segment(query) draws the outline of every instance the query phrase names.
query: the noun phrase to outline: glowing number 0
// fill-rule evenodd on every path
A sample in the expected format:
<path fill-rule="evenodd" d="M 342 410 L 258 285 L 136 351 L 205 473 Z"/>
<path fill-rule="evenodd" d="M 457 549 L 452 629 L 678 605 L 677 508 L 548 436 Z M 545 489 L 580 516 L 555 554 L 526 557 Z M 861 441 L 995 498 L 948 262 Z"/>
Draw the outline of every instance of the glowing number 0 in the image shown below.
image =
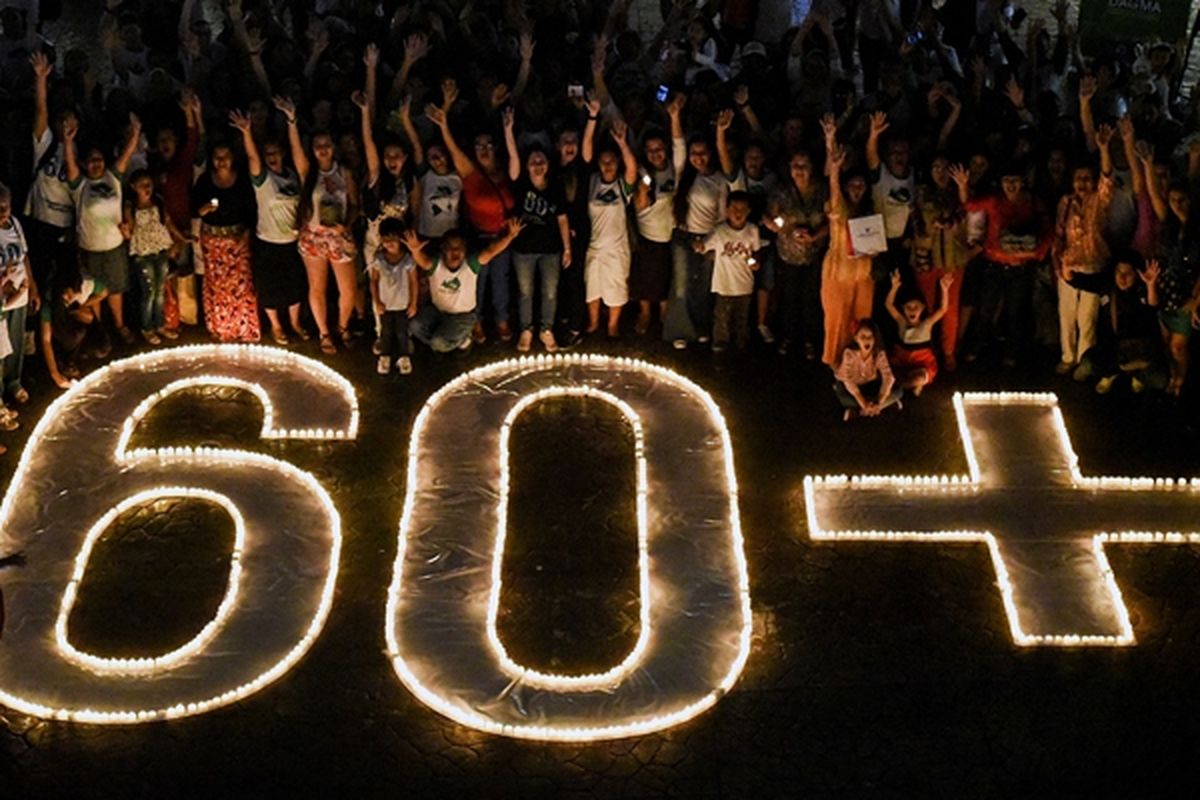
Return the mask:
<path fill-rule="evenodd" d="M 458 722 L 485 731 L 521 738 L 578 741 L 628 736 L 670 727 L 709 709 L 736 681 L 749 651 L 750 604 L 729 435 L 717 406 L 703 390 L 669 370 L 631 360 L 596 356 L 554 356 L 504 362 L 468 372 L 434 394 L 417 417 L 410 447 L 407 494 L 386 618 L 388 650 L 400 679 L 422 702 Z M 587 395 L 616 406 L 634 428 L 637 465 L 641 631 L 636 645 L 616 666 L 598 675 L 571 676 L 540 673 L 513 662 L 496 633 L 508 496 L 508 434 L 515 417 L 538 400 L 557 395 Z M 584 546 L 605 547 L 601 540 Z"/>
<path fill-rule="evenodd" d="M 125 359 L 90 375 L 52 404 L 32 434 L 0 510 L 0 551 L 24 550 L 29 563 L 4 585 L 10 625 L 0 652 L 0 703 L 37 716 L 101 723 L 128 723 L 196 714 L 244 698 L 286 673 L 316 639 L 329 612 L 340 552 L 340 522 L 329 496 L 311 475 L 282 460 L 240 450 L 171 448 L 129 450 L 128 441 L 139 420 L 165 396 L 193 386 L 228 385 L 252 391 L 263 404 L 263 438 L 354 438 L 359 420 L 352 386 L 333 371 L 310 359 L 266 348 L 216 345 L 178 348 Z M 235 541 L 227 587 L 215 617 L 188 642 L 174 651 L 130 659 L 111 659 L 80 651 L 70 640 L 67 621 L 95 542 L 118 514 L 131 506 L 161 497 L 189 497 L 219 504 L 234 519 Z"/>

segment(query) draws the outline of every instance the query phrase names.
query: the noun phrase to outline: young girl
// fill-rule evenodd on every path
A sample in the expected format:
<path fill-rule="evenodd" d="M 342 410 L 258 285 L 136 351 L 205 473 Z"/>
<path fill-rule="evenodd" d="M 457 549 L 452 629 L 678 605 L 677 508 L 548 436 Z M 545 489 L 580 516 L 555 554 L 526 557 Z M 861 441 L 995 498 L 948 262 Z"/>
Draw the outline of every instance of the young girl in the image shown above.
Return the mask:
<path fill-rule="evenodd" d="M 381 327 L 377 371 L 381 376 L 390 373 L 394 355 L 398 371 L 404 375 L 411 374 L 411 341 L 409 331 L 409 320 L 416 316 L 418 308 L 418 284 L 414 260 L 404 240 L 405 226 L 399 219 L 392 218 L 383 220 L 379 228 L 380 243 L 368 267 L 371 295 L 375 311 Z M 409 237 L 416 237 L 410 230 Z"/>
<path fill-rule="evenodd" d="M 835 374 L 834 392 L 844 409 L 843 421 L 848 421 L 858 416 L 877 416 L 887 407 L 894 404 L 899 408 L 903 390 L 897 386 L 886 355 L 878 345 L 881 339 L 878 327 L 869 317 L 859 320 L 854 336 L 854 344 L 846 348 Z M 869 399 L 872 394 L 876 399 Z"/>
<path fill-rule="evenodd" d="M 950 306 L 950 293 L 954 280 L 954 274 L 944 274 L 939 281 L 941 296 L 938 309 L 926 317 L 927 306 L 922 298 L 914 297 L 907 300 L 898 308 L 895 301 L 901 285 L 900 271 L 893 271 L 891 278 L 891 288 L 886 300 L 886 308 L 898 327 L 899 341 L 892 351 L 892 359 L 899 377 L 899 385 L 919 396 L 925 386 L 932 382 L 937 373 L 938 363 L 932 344 L 933 328 L 946 314 Z"/>
<path fill-rule="evenodd" d="M 162 342 L 161 335 L 173 340 L 178 334 L 165 328 L 163 314 L 164 290 L 171 252 L 185 240 L 163 209 L 162 201 L 155 192 L 154 182 L 148 170 L 142 169 L 134 172 L 129 179 L 134 196 L 132 202 L 125 207 L 122 231 L 129 242 L 129 252 L 136 275 L 140 281 L 141 293 L 140 319 L 142 336 L 149 344 L 157 346 Z"/>

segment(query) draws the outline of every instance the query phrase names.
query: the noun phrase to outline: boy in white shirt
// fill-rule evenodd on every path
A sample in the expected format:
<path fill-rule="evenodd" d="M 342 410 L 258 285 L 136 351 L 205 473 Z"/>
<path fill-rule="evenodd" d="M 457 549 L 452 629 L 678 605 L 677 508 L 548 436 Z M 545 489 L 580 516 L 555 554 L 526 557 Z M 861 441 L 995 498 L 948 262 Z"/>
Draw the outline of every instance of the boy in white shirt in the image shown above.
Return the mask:
<path fill-rule="evenodd" d="M 713 351 L 718 353 L 726 349 L 732 337 L 739 349 L 745 349 L 749 336 L 749 311 L 754 288 L 754 271 L 759 268 L 754 254 L 762 248 L 758 227 L 748 223 L 751 207 L 751 196 L 743 190 L 729 193 L 726 203 L 726 221 L 718 226 L 711 234 L 693 244 L 698 253 L 715 252 L 715 259 L 711 289 L 717 296 L 714 312 Z"/>
<path fill-rule="evenodd" d="M 412 372 L 409 320 L 416 316 L 418 308 L 418 289 L 415 263 L 403 240 L 404 224 L 399 218 L 384 219 L 379 228 L 380 243 L 368 268 L 371 294 L 376 314 L 380 322 L 377 369 L 380 376 L 390 373 L 394 356 L 399 374 L 406 375 Z"/>

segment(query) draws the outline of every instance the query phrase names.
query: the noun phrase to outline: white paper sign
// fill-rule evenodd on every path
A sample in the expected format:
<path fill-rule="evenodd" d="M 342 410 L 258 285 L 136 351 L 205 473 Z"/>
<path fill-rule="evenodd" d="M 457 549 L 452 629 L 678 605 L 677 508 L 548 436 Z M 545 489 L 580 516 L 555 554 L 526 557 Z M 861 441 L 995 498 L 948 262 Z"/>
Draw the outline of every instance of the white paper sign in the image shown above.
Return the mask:
<path fill-rule="evenodd" d="M 853 252 L 855 256 L 873 255 L 886 252 L 887 248 L 883 216 L 878 214 L 868 216 L 849 219 L 848 224 Z"/>

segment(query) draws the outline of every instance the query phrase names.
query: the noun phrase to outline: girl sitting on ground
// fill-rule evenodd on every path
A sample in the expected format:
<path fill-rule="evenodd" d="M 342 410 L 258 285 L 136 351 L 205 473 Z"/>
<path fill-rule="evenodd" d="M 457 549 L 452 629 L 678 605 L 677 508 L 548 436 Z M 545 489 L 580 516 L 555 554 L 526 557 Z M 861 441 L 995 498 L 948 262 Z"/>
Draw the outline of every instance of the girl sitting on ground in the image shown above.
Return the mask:
<path fill-rule="evenodd" d="M 878 327 L 869 317 L 858 322 L 854 337 L 854 343 L 845 349 L 835 375 L 834 391 L 844 410 L 843 421 L 849 421 L 858 416 L 877 416 L 887 407 L 894 404 L 899 408 L 903 389 L 897 386 L 885 352 L 880 346 L 881 338 Z"/>
<path fill-rule="evenodd" d="M 944 274 L 939 281 L 940 291 L 939 309 L 928 315 L 924 299 L 916 296 L 910 297 L 899 308 L 895 302 L 901 285 L 900 271 L 892 271 L 891 288 L 886 300 L 886 308 L 898 326 L 899 340 L 892 351 L 892 358 L 901 388 L 912 390 L 914 394 L 919 396 L 925 386 L 933 382 L 939 365 L 932 345 L 933 327 L 945 316 L 950 305 L 950 293 L 954 280 L 954 273 Z"/>

